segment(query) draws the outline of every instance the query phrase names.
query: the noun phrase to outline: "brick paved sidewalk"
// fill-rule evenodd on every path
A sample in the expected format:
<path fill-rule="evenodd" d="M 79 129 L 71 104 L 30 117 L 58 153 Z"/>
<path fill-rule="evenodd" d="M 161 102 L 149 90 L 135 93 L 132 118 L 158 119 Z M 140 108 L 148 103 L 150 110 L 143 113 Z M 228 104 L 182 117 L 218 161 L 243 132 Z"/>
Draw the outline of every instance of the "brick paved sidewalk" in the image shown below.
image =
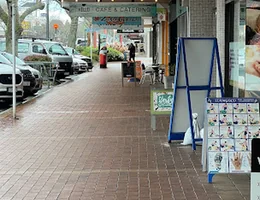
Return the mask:
<path fill-rule="evenodd" d="M 51 199 L 68 199 L 75 200 L 79 199 L 106 200 L 157 200 L 161 199 L 168 200 L 193 200 L 197 199 L 204 200 L 209 199 L 216 200 L 249 199 L 249 175 L 215 175 L 213 184 L 207 184 L 207 175 L 201 171 L 200 159 L 201 155 L 201 148 L 194 153 L 189 146 L 182 146 L 174 143 L 169 146 L 167 143 L 168 117 L 160 117 L 157 121 L 157 131 L 151 131 L 150 126 L 149 101 L 149 83 L 135 87 L 133 83 L 125 83 L 125 87 L 121 88 L 120 64 L 109 64 L 107 69 L 96 69 L 92 72 L 80 75 L 77 80 L 61 87 L 57 87 L 38 99 L 18 108 L 18 121 L 12 122 L 11 115 L 1 117 L 0 152 L 0 199 Z"/>

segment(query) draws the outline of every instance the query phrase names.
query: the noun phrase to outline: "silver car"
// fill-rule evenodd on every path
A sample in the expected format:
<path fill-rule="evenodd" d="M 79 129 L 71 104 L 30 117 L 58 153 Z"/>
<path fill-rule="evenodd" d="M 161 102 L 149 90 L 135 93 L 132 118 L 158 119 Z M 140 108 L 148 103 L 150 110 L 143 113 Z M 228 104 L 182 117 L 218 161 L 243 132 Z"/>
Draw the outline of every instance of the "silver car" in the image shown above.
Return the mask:
<path fill-rule="evenodd" d="M 57 62 L 59 65 L 59 69 L 57 73 L 57 78 L 60 79 L 64 78 L 69 75 L 73 73 L 72 68 L 72 56 L 67 53 L 63 47 L 59 42 L 49 41 L 50 40 L 32 39 L 19 39 L 18 42 L 18 57 L 22 59 L 23 60 L 28 56 L 36 55 L 43 56 L 47 56 L 51 58 L 53 62 Z M 0 40 L 0 47 L 2 47 L 1 51 L 6 51 L 4 50 L 3 50 L 5 46 L 5 40 Z"/>
<path fill-rule="evenodd" d="M 35 93 L 42 89 L 43 81 L 43 79 L 41 73 L 37 70 L 33 68 L 27 64 L 22 60 L 17 57 L 16 58 L 16 64 L 18 67 L 22 67 L 27 69 L 31 71 L 35 79 L 35 82 L 34 87 L 31 88 L 30 93 L 34 94 Z M 4 56 L 6 58 L 13 64 L 13 60 L 14 58 L 12 54 L 5 52 L 0 52 L 0 54 Z"/>

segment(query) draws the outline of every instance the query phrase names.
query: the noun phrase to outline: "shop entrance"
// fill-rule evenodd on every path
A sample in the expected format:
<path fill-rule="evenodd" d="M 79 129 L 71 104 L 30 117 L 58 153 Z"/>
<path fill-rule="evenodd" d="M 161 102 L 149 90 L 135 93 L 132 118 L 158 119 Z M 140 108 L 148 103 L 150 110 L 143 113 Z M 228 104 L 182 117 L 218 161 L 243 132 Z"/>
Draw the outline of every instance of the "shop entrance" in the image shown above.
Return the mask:
<path fill-rule="evenodd" d="M 225 96 L 228 97 L 233 97 L 233 87 L 234 86 L 230 85 L 230 59 L 229 44 L 232 42 L 234 42 L 234 1 L 230 2 L 225 5 L 225 73 L 224 78 Z"/>

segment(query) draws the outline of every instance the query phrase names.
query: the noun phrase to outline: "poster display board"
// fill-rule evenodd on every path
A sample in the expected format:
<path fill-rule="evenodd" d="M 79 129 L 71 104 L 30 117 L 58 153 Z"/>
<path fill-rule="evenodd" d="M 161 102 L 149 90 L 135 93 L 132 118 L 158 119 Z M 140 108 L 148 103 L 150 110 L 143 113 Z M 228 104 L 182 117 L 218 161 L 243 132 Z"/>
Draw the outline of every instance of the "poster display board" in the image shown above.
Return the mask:
<path fill-rule="evenodd" d="M 260 129 L 259 106 L 259 101 L 255 98 L 207 98 L 206 105 L 206 112 L 204 132 L 205 141 L 204 143 L 207 154 L 207 167 L 209 182 L 212 182 L 212 178 L 214 174 L 223 173 L 249 173 L 251 170 L 251 144 L 253 138 L 260 138 Z"/>
<path fill-rule="evenodd" d="M 209 96 L 212 90 L 220 90 L 222 96 L 224 96 L 224 92 L 218 48 L 217 39 L 215 38 L 179 38 L 178 45 L 176 67 L 173 96 L 173 101 L 171 114 L 168 135 L 168 140 L 169 144 L 173 140 L 183 140 L 185 132 L 189 128 L 191 129 L 192 141 L 192 147 L 194 151 L 196 147 L 195 141 L 201 141 L 201 138 L 194 138 L 193 121 L 192 113 L 198 113 L 198 121 L 201 127 L 202 127 L 204 116 L 204 104 L 205 98 Z M 214 88 L 211 83 L 213 71 L 214 66 L 218 67 L 218 76 L 220 85 Z M 213 65 L 216 58 L 217 65 Z"/>
<path fill-rule="evenodd" d="M 127 79 L 134 78 L 135 86 L 136 84 L 136 64 L 133 62 L 122 62 L 121 65 L 122 81 L 122 87 L 124 84 L 124 78 L 129 78 Z"/>
<path fill-rule="evenodd" d="M 171 113 L 172 103 L 173 95 L 173 91 L 171 90 L 162 90 L 152 89 L 151 91 L 150 98 L 151 114 L 154 115 L 170 115 Z"/>

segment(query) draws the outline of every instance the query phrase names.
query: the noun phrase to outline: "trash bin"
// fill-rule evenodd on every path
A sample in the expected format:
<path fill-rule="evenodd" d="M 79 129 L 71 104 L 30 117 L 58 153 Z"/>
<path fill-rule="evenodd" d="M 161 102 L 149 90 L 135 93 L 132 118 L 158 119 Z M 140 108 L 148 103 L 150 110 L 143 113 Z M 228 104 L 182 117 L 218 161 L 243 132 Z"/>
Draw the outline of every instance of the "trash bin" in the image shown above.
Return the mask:
<path fill-rule="evenodd" d="M 108 52 L 106 47 L 103 47 L 100 51 L 99 56 L 100 68 L 107 68 L 107 54 Z"/>

